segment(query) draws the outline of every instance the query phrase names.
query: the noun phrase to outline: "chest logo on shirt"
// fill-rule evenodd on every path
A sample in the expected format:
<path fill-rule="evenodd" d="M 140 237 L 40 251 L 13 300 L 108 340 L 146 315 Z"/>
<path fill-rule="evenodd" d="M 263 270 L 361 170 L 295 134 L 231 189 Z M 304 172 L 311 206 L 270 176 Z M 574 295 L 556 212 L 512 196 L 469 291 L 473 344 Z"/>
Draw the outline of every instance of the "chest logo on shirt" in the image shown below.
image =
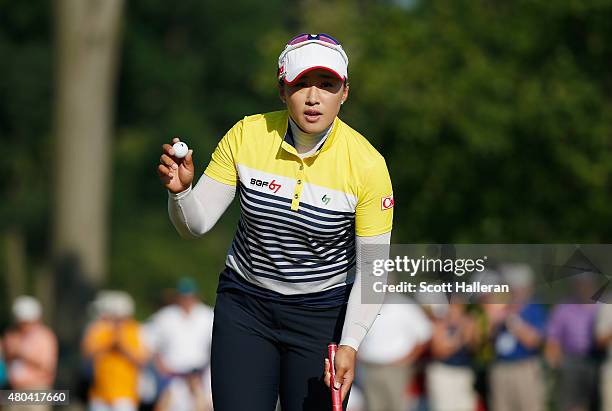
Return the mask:
<path fill-rule="evenodd" d="M 258 187 L 266 187 L 268 188 L 275 193 L 279 193 L 278 192 L 282 186 L 273 179 L 273 180 L 269 182 L 253 178 L 252 177 L 249 184 L 254 185 Z"/>
<path fill-rule="evenodd" d="M 394 201 L 393 194 L 389 195 L 391 196 L 382 197 L 381 200 L 381 210 L 386 210 L 390 209 L 394 207 Z"/>
<path fill-rule="evenodd" d="M 325 194 L 321 199 L 322 202 L 326 205 L 328 205 L 331 200 L 331 197 L 329 197 Z"/>

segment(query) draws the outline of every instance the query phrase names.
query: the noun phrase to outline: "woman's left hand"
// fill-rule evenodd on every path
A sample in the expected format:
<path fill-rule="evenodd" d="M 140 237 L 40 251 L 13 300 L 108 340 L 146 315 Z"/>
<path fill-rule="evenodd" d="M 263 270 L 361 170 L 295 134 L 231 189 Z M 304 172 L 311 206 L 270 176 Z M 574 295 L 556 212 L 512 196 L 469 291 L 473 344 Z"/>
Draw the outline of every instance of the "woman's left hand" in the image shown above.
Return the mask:
<path fill-rule="evenodd" d="M 355 377 L 356 350 L 349 346 L 345 345 L 340 345 L 335 355 L 335 388 L 341 390 L 341 399 L 344 400 L 352 384 Z M 329 388 L 331 377 L 329 360 L 325 358 L 324 373 L 324 382 Z"/>

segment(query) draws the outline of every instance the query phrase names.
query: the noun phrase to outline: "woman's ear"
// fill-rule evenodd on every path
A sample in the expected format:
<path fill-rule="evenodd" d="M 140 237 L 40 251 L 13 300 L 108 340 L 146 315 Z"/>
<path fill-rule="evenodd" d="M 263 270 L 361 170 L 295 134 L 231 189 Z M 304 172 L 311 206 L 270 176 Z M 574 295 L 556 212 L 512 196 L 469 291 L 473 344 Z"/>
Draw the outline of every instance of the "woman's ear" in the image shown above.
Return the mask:
<path fill-rule="evenodd" d="M 343 93 L 341 101 L 341 105 L 342 104 L 348 99 L 349 91 L 349 85 L 347 81 L 344 86 Z"/>

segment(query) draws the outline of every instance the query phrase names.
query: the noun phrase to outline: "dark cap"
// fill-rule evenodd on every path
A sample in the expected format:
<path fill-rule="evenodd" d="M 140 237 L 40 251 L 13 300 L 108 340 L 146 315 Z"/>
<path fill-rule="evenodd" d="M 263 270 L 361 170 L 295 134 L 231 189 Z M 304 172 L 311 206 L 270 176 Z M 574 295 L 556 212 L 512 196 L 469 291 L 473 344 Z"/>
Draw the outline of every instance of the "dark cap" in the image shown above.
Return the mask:
<path fill-rule="evenodd" d="M 188 277 L 182 277 L 178 282 L 176 288 L 178 294 L 183 295 L 188 295 L 195 294 L 198 290 L 197 284 L 196 283 L 192 278 Z"/>

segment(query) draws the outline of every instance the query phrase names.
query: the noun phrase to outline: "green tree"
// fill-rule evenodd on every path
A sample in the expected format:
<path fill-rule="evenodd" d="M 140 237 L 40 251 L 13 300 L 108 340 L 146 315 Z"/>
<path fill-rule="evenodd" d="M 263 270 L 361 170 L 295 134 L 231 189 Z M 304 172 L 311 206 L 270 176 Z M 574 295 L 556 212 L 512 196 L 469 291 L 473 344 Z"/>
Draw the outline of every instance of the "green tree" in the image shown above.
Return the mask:
<path fill-rule="evenodd" d="M 505 4 L 485 1 L 421 2 L 408 9 L 385 2 L 364 3 L 359 10 L 351 1 L 325 2 L 326 14 L 316 13 L 321 2 L 305 2 L 309 7 L 302 25 L 320 30 L 333 29 L 349 50 L 352 91 L 344 116 L 385 154 L 393 178 L 396 203 L 394 242 L 606 242 L 612 235 L 609 180 L 612 163 L 610 156 L 611 127 L 610 72 L 606 69 L 612 50 L 608 42 L 611 28 L 605 23 L 612 15 L 612 2 L 606 1 L 584 3 L 574 2 L 519 1 Z"/>

